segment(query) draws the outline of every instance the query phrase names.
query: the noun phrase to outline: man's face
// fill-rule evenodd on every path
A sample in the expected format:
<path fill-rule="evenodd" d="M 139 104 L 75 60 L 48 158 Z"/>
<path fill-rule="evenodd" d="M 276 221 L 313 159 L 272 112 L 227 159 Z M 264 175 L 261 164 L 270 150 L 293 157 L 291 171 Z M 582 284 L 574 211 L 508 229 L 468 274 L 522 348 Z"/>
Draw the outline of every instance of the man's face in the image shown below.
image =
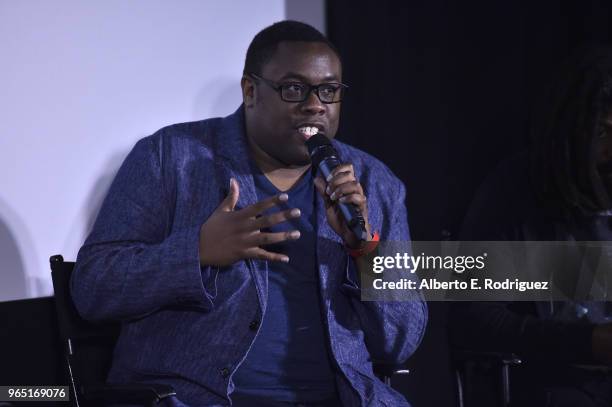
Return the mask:
<path fill-rule="evenodd" d="M 248 136 L 257 147 L 271 157 L 286 166 L 302 166 L 310 163 L 308 151 L 304 143 L 308 136 L 298 130 L 307 126 L 319 128 L 319 132 L 330 138 L 334 137 L 338 128 L 340 103 L 326 104 L 320 101 L 315 92 L 311 91 L 306 100 L 302 102 L 287 102 L 282 100 L 278 91 L 262 81 L 256 81 L 246 75 L 242 80 L 243 95 L 246 111 Z M 335 53 L 325 43 L 311 42 L 281 42 L 272 58 L 263 68 L 259 76 L 279 84 L 296 82 L 311 85 L 341 82 L 341 64 Z"/>

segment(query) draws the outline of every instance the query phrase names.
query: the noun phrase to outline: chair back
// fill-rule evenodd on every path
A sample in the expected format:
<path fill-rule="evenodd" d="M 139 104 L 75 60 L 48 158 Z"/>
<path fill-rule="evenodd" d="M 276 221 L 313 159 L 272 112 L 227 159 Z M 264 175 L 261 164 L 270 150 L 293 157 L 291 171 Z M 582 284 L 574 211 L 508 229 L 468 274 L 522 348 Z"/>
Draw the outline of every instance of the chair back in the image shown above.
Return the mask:
<path fill-rule="evenodd" d="M 61 255 L 55 255 L 50 258 L 52 277 L 55 296 L 55 304 L 61 342 L 65 347 L 67 367 L 74 398 L 77 403 L 83 386 L 98 385 L 104 383 L 111 365 L 113 349 L 119 333 L 120 325 L 116 323 L 92 323 L 81 318 L 73 303 L 70 293 L 70 279 L 75 263 L 65 261 Z"/>

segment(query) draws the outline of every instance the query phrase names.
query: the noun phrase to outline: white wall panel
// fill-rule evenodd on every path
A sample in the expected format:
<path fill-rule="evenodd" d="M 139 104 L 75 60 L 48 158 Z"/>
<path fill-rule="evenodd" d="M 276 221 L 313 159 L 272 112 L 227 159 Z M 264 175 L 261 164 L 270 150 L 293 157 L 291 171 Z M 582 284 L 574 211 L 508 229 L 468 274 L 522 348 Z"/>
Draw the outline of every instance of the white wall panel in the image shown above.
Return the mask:
<path fill-rule="evenodd" d="M 74 260 L 111 181 L 122 160 L 137 140 L 168 124 L 230 114 L 241 101 L 239 83 L 246 49 L 254 34 L 262 28 L 287 16 L 298 20 L 303 12 L 304 20 L 323 28 L 323 0 L 313 1 L 314 11 L 279 0 L 254 1 L 244 0 L 184 0 L 179 2 L 142 0 L 110 0 L 91 2 L 63 0 L 41 1 L 0 0 L 0 301 L 52 294 L 48 257 L 61 252 L 67 260 Z"/>

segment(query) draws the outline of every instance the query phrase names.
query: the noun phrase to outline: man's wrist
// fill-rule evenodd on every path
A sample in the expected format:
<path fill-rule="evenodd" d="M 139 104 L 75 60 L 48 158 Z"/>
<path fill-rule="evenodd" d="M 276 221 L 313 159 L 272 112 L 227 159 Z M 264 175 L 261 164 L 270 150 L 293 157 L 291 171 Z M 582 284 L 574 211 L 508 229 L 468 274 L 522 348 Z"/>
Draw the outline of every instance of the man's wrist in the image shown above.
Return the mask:
<path fill-rule="evenodd" d="M 378 232 L 374 232 L 374 234 L 369 234 L 370 238 L 366 242 L 362 242 L 360 246 L 356 248 L 351 248 L 347 246 L 347 250 L 351 256 L 355 258 L 363 256 L 375 250 L 377 246 L 380 239 Z"/>
<path fill-rule="evenodd" d="M 357 237 L 352 230 L 350 230 L 347 228 L 345 237 L 343 236 L 344 245 L 347 250 L 358 250 L 364 247 L 368 242 L 372 241 L 374 236 L 368 223 L 366 223 L 364 228 L 367 236 L 367 240 L 362 240 Z"/>

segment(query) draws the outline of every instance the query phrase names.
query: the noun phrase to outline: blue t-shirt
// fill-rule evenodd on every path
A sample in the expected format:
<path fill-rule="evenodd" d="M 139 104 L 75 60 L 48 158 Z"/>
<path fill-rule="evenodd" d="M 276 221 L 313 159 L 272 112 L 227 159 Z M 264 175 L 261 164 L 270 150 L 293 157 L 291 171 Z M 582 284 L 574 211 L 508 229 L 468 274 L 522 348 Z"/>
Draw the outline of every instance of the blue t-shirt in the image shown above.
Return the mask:
<path fill-rule="evenodd" d="M 301 216 L 271 227 L 270 232 L 299 230 L 302 236 L 297 240 L 266 246 L 266 250 L 289 255 L 289 263 L 269 262 L 268 277 L 268 302 L 259 333 L 246 358 L 234 374 L 235 393 L 263 397 L 280 401 L 315 401 L 328 399 L 336 395 L 335 382 L 328 347 L 328 336 L 324 325 L 319 290 L 319 280 L 316 262 L 316 215 L 314 210 L 315 194 L 312 177 L 309 171 L 287 192 L 289 201 L 272 209 L 266 213 L 293 208 L 301 209 Z M 259 201 L 280 192 L 259 169 L 254 169 L 254 180 Z"/>

